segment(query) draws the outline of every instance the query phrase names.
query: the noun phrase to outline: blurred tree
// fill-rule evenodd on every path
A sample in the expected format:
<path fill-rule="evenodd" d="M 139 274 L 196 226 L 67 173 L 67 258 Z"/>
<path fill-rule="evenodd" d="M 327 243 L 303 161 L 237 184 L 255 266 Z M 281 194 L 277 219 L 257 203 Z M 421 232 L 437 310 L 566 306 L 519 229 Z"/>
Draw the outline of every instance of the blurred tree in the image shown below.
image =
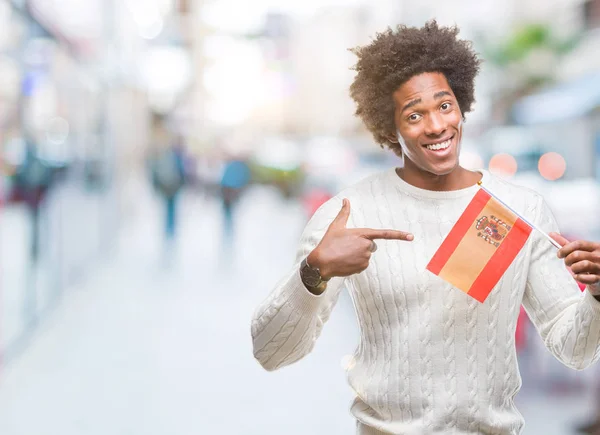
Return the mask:
<path fill-rule="evenodd" d="M 504 40 L 497 45 L 487 45 L 487 59 L 491 60 L 498 66 L 505 67 L 515 62 L 524 61 L 533 52 L 538 49 L 549 50 L 558 55 L 567 53 L 575 47 L 580 37 L 579 35 L 559 39 L 553 35 L 549 26 L 544 24 L 529 24 L 517 29 Z"/>
<path fill-rule="evenodd" d="M 529 23 L 517 28 L 505 38 L 500 40 L 491 38 L 483 34 L 478 37 L 482 41 L 483 53 L 486 61 L 494 67 L 499 76 L 498 84 L 492 92 L 493 103 L 492 108 L 493 120 L 500 123 L 505 123 L 510 109 L 517 100 L 555 82 L 556 78 L 556 66 L 561 62 L 561 58 L 571 52 L 578 44 L 581 39 L 581 32 L 568 36 L 557 36 L 550 25 L 541 23 Z"/>

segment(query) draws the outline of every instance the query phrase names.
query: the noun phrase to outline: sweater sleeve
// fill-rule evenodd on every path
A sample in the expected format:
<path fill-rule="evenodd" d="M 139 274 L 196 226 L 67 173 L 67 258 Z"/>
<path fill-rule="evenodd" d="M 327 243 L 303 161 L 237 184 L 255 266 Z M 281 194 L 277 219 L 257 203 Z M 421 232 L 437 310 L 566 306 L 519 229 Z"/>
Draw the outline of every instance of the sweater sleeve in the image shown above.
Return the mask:
<path fill-rule="evenodd" d="M 570 368 L 581 370 L 586 368 L 599 359 L 600 353 L 600 304 L 587 289 L 582 293 L 562 260 L 557 257 L 557 249 L 535 230 L 530 237 L 534 237 L 530 264 L 523 304 L 528 314 L 549 350 L 557 359 Z M 552 212 L 541 197 L 536 220 L 539 227 L 547 232 L 558 232 L 558 227 Z"/>
<path fill-rule="evenodd" d="M 294 265 L 289 273 L 277 284 L 270 294 L 255 311 L 251 327 L 254 356 L 265 369 L 271 371 L 299 360 L 311 351 L 338 298 L 345 278 L 334 277 L 330 280 L 325 291 L 317 296 L 309 292 L 302 283 L 299 272 L 300 263 L 319 243 L 328 227 L 342 208 L 342 199 L 335 197 L 327 202 L 316 212 L 307 225 L 301 237 Z"/>

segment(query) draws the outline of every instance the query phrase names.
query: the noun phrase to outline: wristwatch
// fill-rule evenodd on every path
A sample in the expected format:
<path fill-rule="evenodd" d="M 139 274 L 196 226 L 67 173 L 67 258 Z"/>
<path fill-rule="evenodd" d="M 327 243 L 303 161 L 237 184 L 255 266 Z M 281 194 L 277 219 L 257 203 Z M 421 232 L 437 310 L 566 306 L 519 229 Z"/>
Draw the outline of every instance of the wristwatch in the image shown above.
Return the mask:
<path fill-rule="evenodd" d="M 320 293 L 325 289 L 328 279 L 324 279 L 321 275 L 319 269 L 308 264 L 307 259 L 308 258 L 304 258 L 301 263 L 300 268 L 300 273 L 301 279 L 303 283 L 310 291 L 315 290 Z"/>

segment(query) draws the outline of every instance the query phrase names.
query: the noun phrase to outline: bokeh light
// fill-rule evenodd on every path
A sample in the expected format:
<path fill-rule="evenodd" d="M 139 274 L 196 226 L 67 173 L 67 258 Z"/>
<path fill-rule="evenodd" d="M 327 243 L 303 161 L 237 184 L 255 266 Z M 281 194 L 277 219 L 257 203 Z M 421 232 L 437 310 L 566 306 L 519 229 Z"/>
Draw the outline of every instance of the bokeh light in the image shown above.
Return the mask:
<path fill-rule="evenodd" d="M 484 162 L 480 154 L 473 151 L 463 150 L 460 155 L 459 159 L 461 166 L 467 169 L 472 170 L 479 169 L 484 166 Z"/>
<path fill-rule="evenodd" d="M 538 169 L 542 177 L 548 180 L 553 181 L 558 179 L 562 177 L 566 170 L 566 162 L 564 158 L 559 154 L 555 152 L 549 152 L 541 156 L 538 163 Z"/>
<path fill-rule="evenodd" d="M 490 172 L 496 175 L 504 177 L 510 177 L 514 175 L 517 171 L 518 167 L 516 160 L 512 155 L 504 153 L 500 153 L 493 156 L 490 160 L 489 164 L 489 168 Z"/>

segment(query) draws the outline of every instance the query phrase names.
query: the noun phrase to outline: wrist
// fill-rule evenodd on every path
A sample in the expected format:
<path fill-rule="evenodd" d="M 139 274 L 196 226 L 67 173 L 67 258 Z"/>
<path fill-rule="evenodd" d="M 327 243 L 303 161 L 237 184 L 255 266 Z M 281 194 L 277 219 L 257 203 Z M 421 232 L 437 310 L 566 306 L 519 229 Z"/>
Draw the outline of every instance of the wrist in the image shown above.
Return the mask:
<path fill-rule="evenodd" d="M 307 289 L 314 295 L 318 295 L 322 294 L 325 290 L 327 285 L 328 279 L 323 277 L 319 268 L 308 261 L 309 257 L 307 256 L 301 263 L 299 272 L 302 282 Z M 315 253 L 314 258 L 318 258 Z"/>
<path fill-rule="evenodd" d="M 314 250 L 310 252 L 306 259 L 309 264 L 314 267 L 319 267 L 320 265 L 318 258 L 318 248 L 315 248 Z"/>
<path fill-rule="evenodd" d="M 311 267 L 318 269 L 322 279 L 326 282 L 332 278 L 328 273 L 326 265 L 322 260 L 319 249 L 316 248 L 307 256 L 306 261 Z"/>

